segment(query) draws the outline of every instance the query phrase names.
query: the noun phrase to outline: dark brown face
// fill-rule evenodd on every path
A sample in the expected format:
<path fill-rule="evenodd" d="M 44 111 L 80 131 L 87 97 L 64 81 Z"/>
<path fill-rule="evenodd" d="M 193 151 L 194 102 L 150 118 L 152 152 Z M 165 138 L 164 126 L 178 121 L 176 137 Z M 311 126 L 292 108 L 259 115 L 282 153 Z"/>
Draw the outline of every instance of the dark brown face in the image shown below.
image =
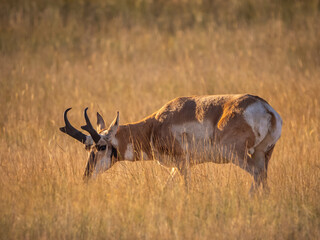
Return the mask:
<path fill-rule="evenodd" d="M 86 180 L 90 178 L 93 174 L 97 174 L 107 170 L 108 169 L 117 161 L 117 150 L 110 144 L 106 144 L 102 143 L 101 145 L 95 145 L 95 146 L 91 148 L 86 168 L 84 174 L 84 179 Z"/>

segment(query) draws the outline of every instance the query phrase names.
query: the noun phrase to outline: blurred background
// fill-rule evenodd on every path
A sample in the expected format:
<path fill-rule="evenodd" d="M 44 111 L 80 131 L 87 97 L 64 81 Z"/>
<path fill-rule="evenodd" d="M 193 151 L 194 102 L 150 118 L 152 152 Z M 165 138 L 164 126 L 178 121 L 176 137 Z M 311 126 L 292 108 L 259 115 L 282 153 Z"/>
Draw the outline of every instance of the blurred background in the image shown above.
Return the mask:
<path fill-rule="evenodd" d="M 285 0 L 252 1 L 190 0 L 155 1 L 149 0 L 102 0 L 80 1 L 68 0 L 44 1 L 2 0 L 0 9 L 1 99 L 3 103 L 1 109 L 7 112 L 20 101 L 32 108 L 35 103 L 56 119 L 55 110 L 62 103 L 60 111 L 69 106 L 84 108 L 83 104 L 96 104 L 108 114 L 120 110 L 125 120 L 135 120 L 134 113 L 126 112 L 126 108 L 136 108 L 142 117 L 152 112 L 168 100 L 181 95 L 249 92 L 259 94 L 275 93 L 275 88 L 283 94 L 283 88 L 298 81 L 304 81 L 303 86 L 295 86 L 302 92 L 315 90 L 313 80 L 318 79 L 320 60 L 319 22 L 320 2 L 316 0 L 295 1 Z M 0 116 L 2 126 L 9 115 Z M 37 118 L 43 117 L 33 111 L 32 115 Z"/>
<path fill-rule="evenodd" d="M 0 0 L 0 239 L 65 239 L 120 238 L 217 239 L 315 239 L 319 236 L 320 216 L 319 200 L 320 170 L 319 104 L 320 96 L 320 0 L 124 0 Z M 270 163 L 269 175 L 270 195 L 253 198 L 247 196 L 252 181 L 248 174 L 232 165 L 205 164 L 195 168 L 192 173 L 193 179 L 191 194 L 186 194 L 179 184 L 167 193 L 162 189 L 168 173 L 153 163 L 118 164 L 90 185 L 84 185 L 81 180 L 86 162 L 86 152 L 78 143 L 58 130 L 63 124 L 63 113 L 66 108 L 73 107 L 68 119 L 78 128 L 84 123 L 83 111 L 88 105 L 91 118 L 95 123 L 95 112 L 99 111 L 109 124 L 119 109 L 121 124 L 139 120 L 155 111 L 168 101 L 178 96 L 228 93 L 247 93 L 258 95 L 268 101 L 283 118 L 283 132 Z"/>

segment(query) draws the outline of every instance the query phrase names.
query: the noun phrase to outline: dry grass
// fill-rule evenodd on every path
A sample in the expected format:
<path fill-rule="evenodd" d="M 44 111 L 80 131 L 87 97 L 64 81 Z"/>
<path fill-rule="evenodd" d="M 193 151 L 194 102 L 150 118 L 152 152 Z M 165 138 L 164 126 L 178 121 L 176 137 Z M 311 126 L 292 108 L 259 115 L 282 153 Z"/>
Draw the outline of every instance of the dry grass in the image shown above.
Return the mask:
<path fill-rule="evenodd" d="M 320 27 L 318 14 L 288 25 L 282 18 L 273 18 L 258 24 L 242 24 L 231 27 L 217 24 L 213 21 L 187 28 L 179 27 L 172 32 L 138 23 L 129 27 L 120 19 L 114 19 L 107 29 L 95 29 L 94 25 L 79 26 L 69 18 L 67 25 L 63 25 L 63 20 L 53 8 L 47 8 L 33 26 L 23 21 L 26 17 L 22 12 L 12 12 L 7 23 L 1 25 L 0 86 L 0 211 L 0 239 L 247 239 L 318 239 L 320 235 L 320 139 L 319 135 L 320 103 Z M 83 122 L 82 110 L 88 105 L 92 119 L 96 110 L 100 111 L 109 123 L 114 117 L 117 109 L 122 123 L 138 120 L 155 111 L 170 99 L 183 95 L 220 94 L 223 93 L 251 93 L 264 97 L 281 115 L 284 122 L 282 137 L 276 147 L 270 163 L 269 180 L 271 191 L 269 195 L 248 196 L 251 180 L 248 174 L 233 165 L 203 164 L 192 169 L 191 191 L 187 194 L 178 182 L 170 189 L 162 190 L 169 173 L 154 162 L 120 163 L 89 184 L 83 184 L 82 177 L 86 161 L 86 152 L 82 146 L 57 130 L 63 123 L 62 112 L 71 105 L 70 119 L 78 128 Z"/>

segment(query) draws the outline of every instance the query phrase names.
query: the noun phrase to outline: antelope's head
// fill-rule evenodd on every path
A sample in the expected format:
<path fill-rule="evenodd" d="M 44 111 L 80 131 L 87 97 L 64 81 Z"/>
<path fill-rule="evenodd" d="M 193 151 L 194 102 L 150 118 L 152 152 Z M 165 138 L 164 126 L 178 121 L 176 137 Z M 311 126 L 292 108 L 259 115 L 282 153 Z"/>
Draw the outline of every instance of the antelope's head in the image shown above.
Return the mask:
<path fill-rule="evenodd" d="M 60 128 L 60 130 L 84 144 L 85 144 L 85 148 L 89 151 L 89 156 L 87 164 L 84 175 L 84 179 L 89 179 L 92 175 L 96 176 L 95 175 L 108 169 L 114 164 L 117 159 L 117 150 L 115 145 L 116 141 L 115 135 L 116 135 L 119 125 L 119 112 L 117 112 L 117 116 L 108 128 L 106 128 L 105 123 L 101 115 L 97 112 L 97 132 L 93 127 L 91 123 L 87 114 L 87 107 L 84 111 L 84 116 L 86 121 L 86 125 L 80 127 L 91 135 L 86 135 L 72 126 L 69 121 L 66 113 L 72 109 L 68 108 L 64 113 L 65 126 Z"/>

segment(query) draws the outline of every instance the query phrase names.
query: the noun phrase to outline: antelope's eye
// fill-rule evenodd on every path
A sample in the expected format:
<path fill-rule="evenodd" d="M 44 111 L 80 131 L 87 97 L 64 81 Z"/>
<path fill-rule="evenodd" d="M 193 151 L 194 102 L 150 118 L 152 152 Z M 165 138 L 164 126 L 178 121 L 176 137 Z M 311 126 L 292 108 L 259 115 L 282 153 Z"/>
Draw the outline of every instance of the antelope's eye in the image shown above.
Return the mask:
<path fill-rule="evenodd" d="M 99 151 L 103 151 L 106 150 L 106 145 L 101 145 L 103 146 L 97 146 L 97 150 Z"/>

